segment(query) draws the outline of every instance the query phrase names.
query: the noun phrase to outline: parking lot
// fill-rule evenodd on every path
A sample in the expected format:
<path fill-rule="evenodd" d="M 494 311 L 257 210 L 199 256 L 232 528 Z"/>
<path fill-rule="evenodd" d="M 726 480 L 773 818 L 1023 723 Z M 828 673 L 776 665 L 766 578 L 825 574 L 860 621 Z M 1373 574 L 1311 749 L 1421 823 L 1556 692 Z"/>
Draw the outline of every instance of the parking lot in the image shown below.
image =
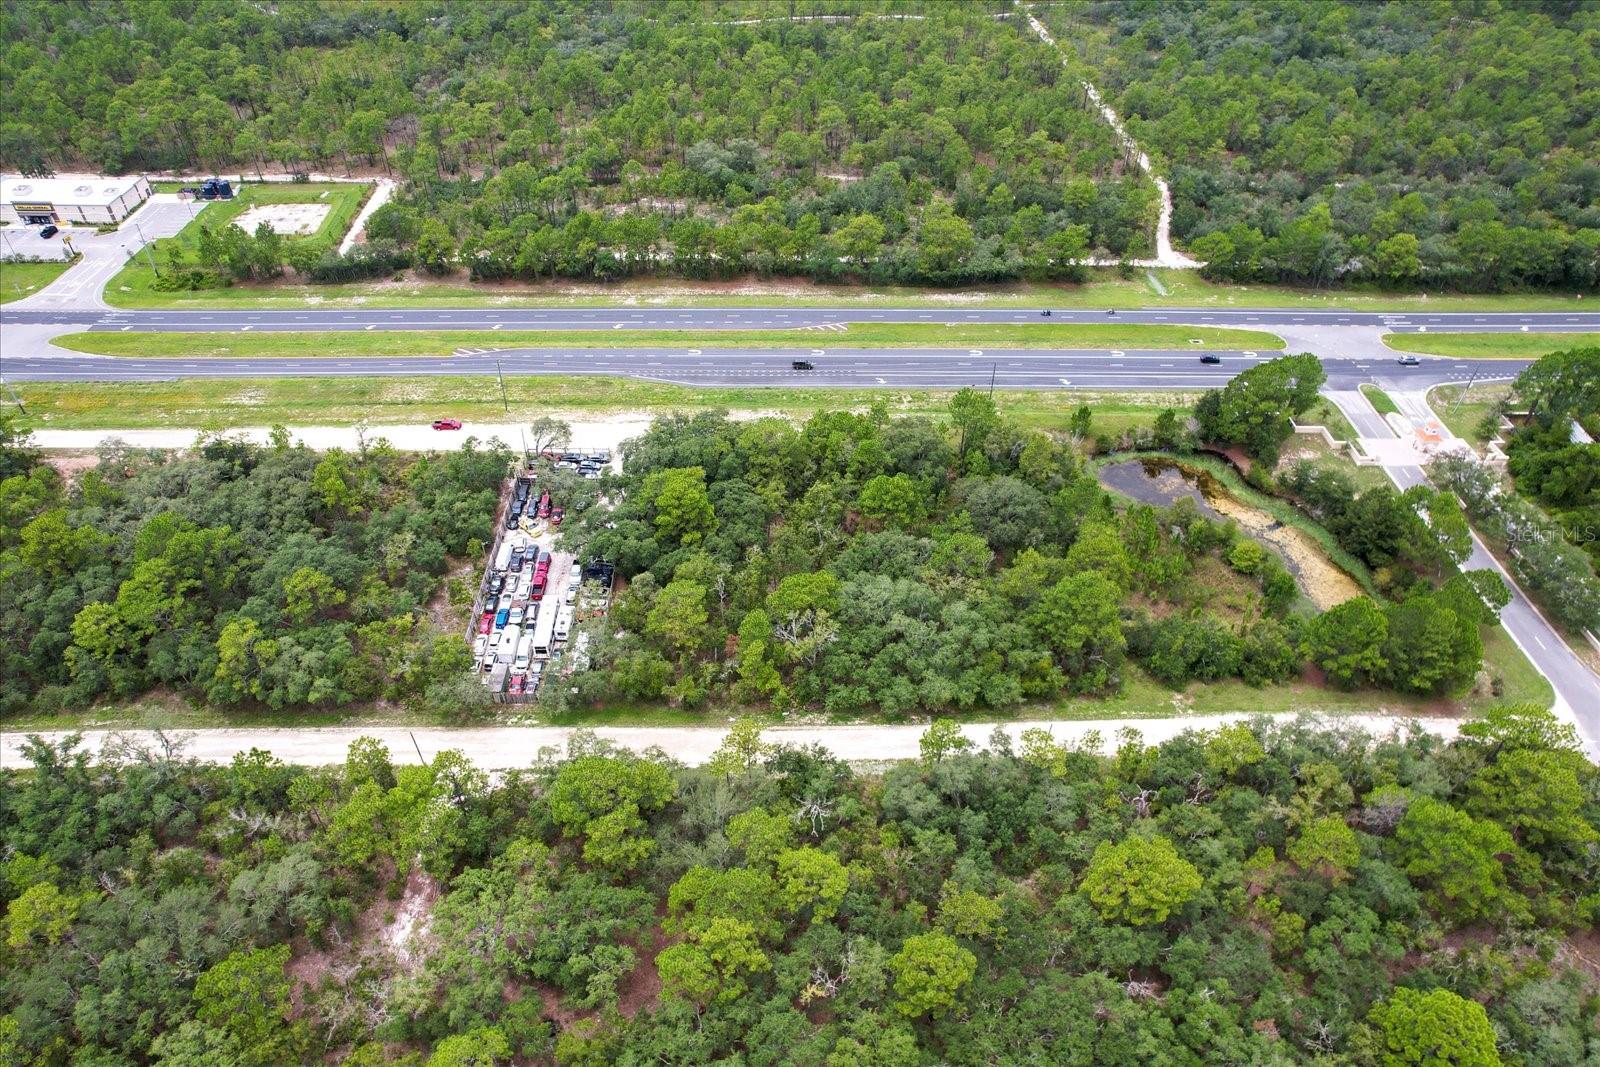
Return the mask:
<path fill-rule="evenodd" d="M 176 235 L 195 217 L 203 213 L 206 204 L 181 201 L 176 194 L 156 193 L 119 225 L 116 232 L 98 234 L 93 226 L 60 226 L 61 232 L 47 240 L 38 236 L 42 227 L 13 224 L 1 228 L 0 251 L 26 258 L 62 259 L 64 255 L 63 238 L 69 236 L 83 259 L 43 292 L 27 297 L 29 307 L 82 307 L 102 304 L 101 292 L 132 255 L 139 254 L 145 242 Z"/>
<path fill-rule="evenodd" d="M 555 540 L 566 518 L 565 505 L 556 499 L 534 471 L 522 471 L 512 481 L 500 513 L 499 535 L 486 566 L 469 636 L 480 678 L 498 703 L 525 703 L 534 699 L 550 677 L 584 668 L 588 638 L 582 624 L 608 614 L 612 567 L 599 560 L 580 565 L 571 553 L 555 550 Z"/>

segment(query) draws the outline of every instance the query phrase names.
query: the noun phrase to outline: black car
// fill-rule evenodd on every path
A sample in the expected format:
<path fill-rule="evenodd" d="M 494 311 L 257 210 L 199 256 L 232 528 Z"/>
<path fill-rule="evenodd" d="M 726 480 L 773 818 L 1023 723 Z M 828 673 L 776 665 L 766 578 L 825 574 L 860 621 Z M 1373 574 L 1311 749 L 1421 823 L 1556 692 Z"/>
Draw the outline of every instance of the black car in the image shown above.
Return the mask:
<path fill-rule="evenodd" d="M 802 360 L 796 360 L 791 363 L 792 369 L 798 371 L 809 371 L 814 369 L 813 365 L 810 361 Z"/>
<path fill-rule="evenodd" d="M 54 236 L 60 231 L 56 225 L 50 224 L 43 227 L 39 232 L 40 238 L 48 239 Z"/>
<path fill-rule="evenodd" d="M 1200 361 L 1204 364 L 1211 364 L 1213 365 L 1221 363 L 1221 357 L 1215 354 L 1205 354 L 1200 357 Z"/>

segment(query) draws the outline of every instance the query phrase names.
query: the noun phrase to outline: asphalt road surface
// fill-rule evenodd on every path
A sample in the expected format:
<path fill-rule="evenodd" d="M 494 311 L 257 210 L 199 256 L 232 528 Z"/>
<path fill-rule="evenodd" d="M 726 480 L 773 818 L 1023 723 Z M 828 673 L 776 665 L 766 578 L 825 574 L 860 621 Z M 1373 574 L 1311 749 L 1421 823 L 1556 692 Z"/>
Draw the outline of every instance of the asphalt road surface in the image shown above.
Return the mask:
<path fill-rule="evenodd" d="M 465 349 L 449 357 L 256 358 L 242 359 L 154 359 L 95 356 L 5 357 L 0 364 L 8 381 L 157 381 L 184 378 L 339 377 L 474 375 L 609 375 L 698 386 L 957 388 L 968 385 L 1012 389 L 1210 389 L 1277 353 L 1219 352 L 1219 364 L 1204 364 L 1193 350 L 895 349 L 829 348 L 821 350 L 634 348 L 602 349 Z M 1528 365 L 1528 361 L 1498 361 L 1488 364 L 1425 356 L 1420 367 L 1402 367 L 1391 360 L 1324 360 L 1331 388 L 1352 389 L 1362 381 L 1394 381 L 1427 386 L 1469 378 L 1513 377 Z M 812 362 L 813 370 L 793 370 L 794 359 Z"/>
<path fill-rule="evenodd" d="M 1490 569 L 1502 575 L 1511 591 L 1511 600 L 1501 612 L 1501 621 L 1508 634 L 1555 690 L 1559 706 L 1574 717 L 1591 758 L 1600 759 L 1600 680 L 1573 652 L 1474 532 L 1471 553 L 1462 570 Z M 1359 392 L 1328 390 L 1327 395 L 1340 407 L 1363 437 L 1386 438 L 1396 436 L 1393 427 L 1377 413 Z M 1393 396 L 1408 422 L 1429 421 L 1433 414 L 1423 393 L 1411 388 L 1404 392 L 1397 389 Z M 1428 483 L 1424 469 L 1418 465 L 1398 463 L 1384 466 L 1385 472 L 1401 490 Z"/>
<path fill-rule="evenodd" d="M 1245 328 L 1336 326 L 1378 327 L 1395 332 L 1440 331 L 1600 331 L 1600 312 L 1443 313 L 1363 312 L 1345 310 L 1176 308 L 1119 310 L 1115 315 L 1092 309 L 1056 309 L 1048 319 L 1032 308 L 992 309 L 735 307 L 731 308 L 547 308 L 207 310 L 136 310 L 37 309 L 0 311 L 0 322 L 81 325 L 100 330 L 179 331 L 215 331 L 240 329 L 302 331 L 366 329 L 402 330 L 477 329 L 792 329 L 868 323 L 1112 323 L 1169 324 Z"/>

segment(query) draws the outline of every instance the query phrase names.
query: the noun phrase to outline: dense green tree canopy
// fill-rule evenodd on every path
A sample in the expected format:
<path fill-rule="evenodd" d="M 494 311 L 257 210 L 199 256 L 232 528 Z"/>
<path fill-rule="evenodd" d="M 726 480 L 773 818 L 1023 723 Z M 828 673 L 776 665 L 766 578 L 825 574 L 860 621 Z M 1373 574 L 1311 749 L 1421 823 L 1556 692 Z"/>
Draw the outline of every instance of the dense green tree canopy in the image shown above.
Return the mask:
<path fill-rule="evenodd" d="M 448 751 L 417 767 L 362 739 L 341 765 L 301 769 L 252 751 L 221 767 L 195 763 L 171 746 L 109 748 L 96 762 L 75 742 L 26 744 L 27 765 L 0 770 L 0 1053 L 6 1063 L 473 1064 L 720 1063 L 970 1067 L 1020 1061 L 1099 1065 L 1346 1062 L 1354 1064 L 1571 1067 L 1594 1054 L 1593 993 L 1575 955 L 1546 949 L 1596 922 L 1592 860 L 1583 851 L 1600 821 L 1596 768 L 1572 751 L 1552 714 L 1516 707 L 1486 716 L 1486 731 L 1451 742 L 1420 732 L 1385 739 L 1289 722 L 1240 723 L 1150 746 L 1129 734 L 1113 756 L 1032 730 L 961 748 L 934 732 L 938 756 L 859 773 L 820 750 L 773 746 L 747 725 L 734 743 L 751 754 L 736 773 L 626 753 L 577 731 L 566 757 L 510 766 L 491 778 Z M 588 846 L 606 812 L 630 804 L 651 847 L 627 873 Z M 346 851 L 355 825 L 390 843 L 381 856 Z"/>

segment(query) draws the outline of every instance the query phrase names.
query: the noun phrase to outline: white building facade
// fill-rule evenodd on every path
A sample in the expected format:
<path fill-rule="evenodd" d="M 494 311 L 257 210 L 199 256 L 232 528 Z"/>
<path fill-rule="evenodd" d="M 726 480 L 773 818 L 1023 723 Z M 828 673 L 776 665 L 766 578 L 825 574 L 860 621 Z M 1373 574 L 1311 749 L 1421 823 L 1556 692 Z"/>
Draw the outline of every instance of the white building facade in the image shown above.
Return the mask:
<path fill-rule="evenodd" d="M 89 175 L 64 175 L 51 178 L 36 178 L 9 176 L 0 179 L 0 218 L 11 224 L 38 225 L 75 222 L 96 224 L 121 221 L 151 195 L 150 182 L 143 176 L 108 177 Z"/>

